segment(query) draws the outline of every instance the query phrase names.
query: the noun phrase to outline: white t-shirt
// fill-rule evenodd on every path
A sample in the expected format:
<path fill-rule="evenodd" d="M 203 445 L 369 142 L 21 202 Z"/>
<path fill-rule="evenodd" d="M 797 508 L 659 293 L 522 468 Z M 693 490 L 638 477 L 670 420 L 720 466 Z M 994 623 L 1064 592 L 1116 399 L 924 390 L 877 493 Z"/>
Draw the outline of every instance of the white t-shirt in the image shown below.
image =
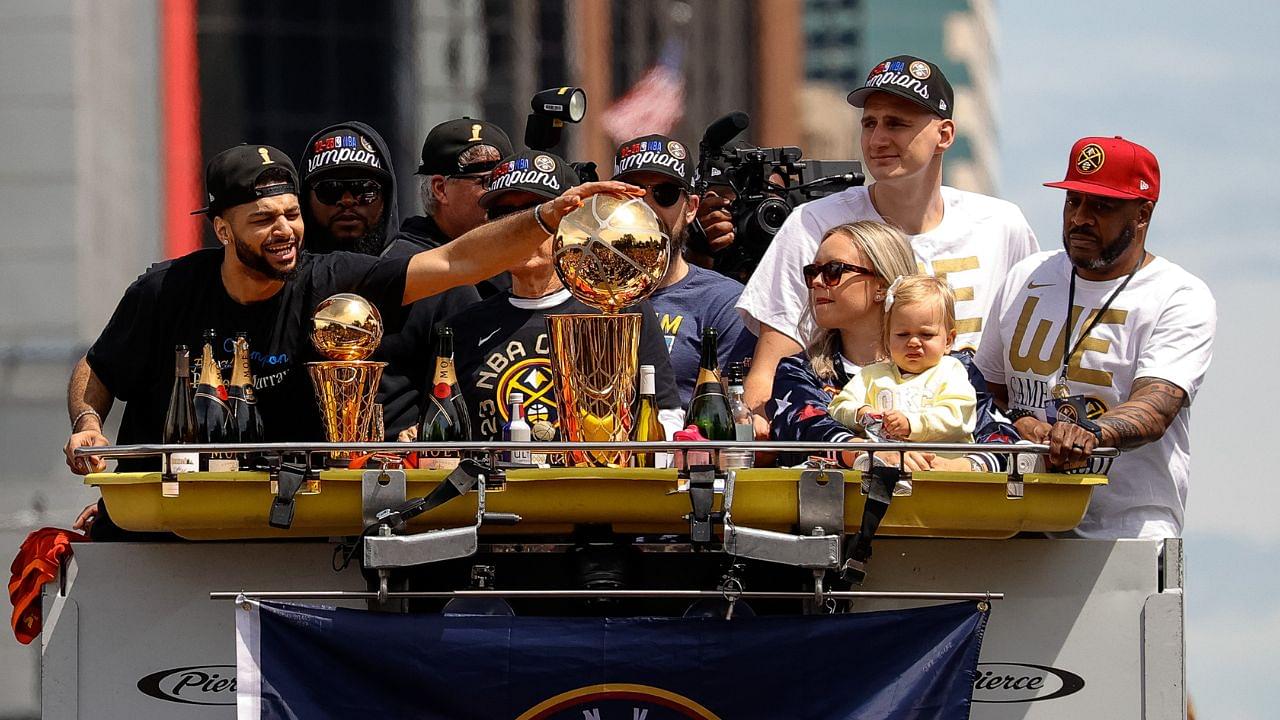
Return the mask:
<path fill-rule="evenodd" d="M 957 293 L 957 348 L 976 347 L 992 298 L 1010 268 L 1020 260 L 1039 251 L 1039 245 L 1022 212 L 1013 203 L 979 194 L 966 192 L 943 186 L 941 191 L 945 206 L 942 222 L 931 231 L 908 237 L 922 271 L 946 278 Z M 737 306 L 749 328 L 757 335 L 762 322 L 803 344 L 806 331 L 801 326 L 802 314 L 810 300 L 800 269 L 813 261 L 825 232 L 838 225 L 864 220 L 885 221 L 871 203 L 868 187 L 856 187 L 800 205 L 792 212 L 776 235 L 742 293 Z"/>
<path fill-rule="evenodd" d="M 1088 511 L 1073 535 L 1099 538 L 1170 537 L 1181 533 L 1189 476 L 1189 410 L 1210 363 L 1216 322 L 1216 302 L 1205 283 L 1170 261 L 1156 257 L 1136 274 L 1092 330 L 1070 366 L 1068 384 L 1071 393 L 1085 395 L 1092 418 L 1127 400 L 1135 379 L 1152 376 L 1173 383 L 1186 392 L 1187 402 L 1160 440 L 1123 453 L 1113 462 L 1094 458 L 1087 471 L 1108 473 L 1109 485 L 1095 490 Z M 995 300 L 974 362 L 989 382 L 1007 386 L 1010 408 L 1026 408 L 1042 419 L 1060 373 L 1071 265 L 1064 251 L 1039 253 L 1015 266 Z M 1076 280 L 1075 315 L 1068 343 L 1074 348 L 1085 325 L 1123 281 L 1123 277 L 1108 281 Z"/>

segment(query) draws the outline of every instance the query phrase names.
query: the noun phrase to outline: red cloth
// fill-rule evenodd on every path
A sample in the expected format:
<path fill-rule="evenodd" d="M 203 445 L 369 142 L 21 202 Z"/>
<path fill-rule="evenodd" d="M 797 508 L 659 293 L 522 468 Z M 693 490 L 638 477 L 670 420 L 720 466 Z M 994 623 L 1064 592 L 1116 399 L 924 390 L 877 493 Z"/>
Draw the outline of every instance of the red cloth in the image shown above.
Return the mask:
<path fill-rule="evenodd" d="M 16 639 L 23 644 L 29 644 L 42 630 L 41 604 L 41 589 L 44 584 L 56 579 L 59 571 L 61 560 L 72 553 L 71 543 L 90 540 L 87 535 L 57 528 L 47 527 L 31 532 L 22 544 L 11 566 L 11 577 L 8 587 L 10 599 L 14 607 L 11 623 Z"/>

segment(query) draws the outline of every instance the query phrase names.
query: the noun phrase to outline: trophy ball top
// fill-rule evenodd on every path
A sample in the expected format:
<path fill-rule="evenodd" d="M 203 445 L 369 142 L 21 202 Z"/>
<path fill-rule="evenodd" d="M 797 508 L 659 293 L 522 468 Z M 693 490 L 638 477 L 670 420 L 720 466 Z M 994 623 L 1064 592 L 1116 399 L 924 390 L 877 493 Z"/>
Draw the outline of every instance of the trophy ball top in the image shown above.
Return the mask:
<path fill-rule="evenodd" d="M 581 302 L 607 313 L 615 313 L 648 297 L 658 286 L 668 269 L 670 242 L 658 218 L 643 199 L 609 194 L 596 194 L 562 219 L 553 242 L 552 251 L 555 270 L 567 289 Z"/>
<path fill-rule="evenodd" d="M 318 305 L 312 317 L 311 341 L 317 352 L 331 361 L 354 361 L 365 360 L 376 350 L 383 336 L 383 323 L 379 312 L 373 304 L 359 295 L 348 293 L 340 293 L 327 298 Z"/>

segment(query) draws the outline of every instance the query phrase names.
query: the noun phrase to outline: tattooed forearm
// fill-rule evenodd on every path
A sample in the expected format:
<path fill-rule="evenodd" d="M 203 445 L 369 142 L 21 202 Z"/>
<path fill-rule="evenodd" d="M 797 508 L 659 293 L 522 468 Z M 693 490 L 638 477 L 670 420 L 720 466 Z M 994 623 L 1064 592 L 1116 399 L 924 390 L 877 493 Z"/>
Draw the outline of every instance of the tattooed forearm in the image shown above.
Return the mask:
<path fill-rule="evenodd" d="M 1123 449 L 1135 448 L 1160 439 L 1186 401 L 1185 391 L 1173 384 L 1157 378 L 1141 378 L 1134 383 L 1129 399 L 1101 416 L 1097 421 L 1102 430 L 1102 444 Z"/>

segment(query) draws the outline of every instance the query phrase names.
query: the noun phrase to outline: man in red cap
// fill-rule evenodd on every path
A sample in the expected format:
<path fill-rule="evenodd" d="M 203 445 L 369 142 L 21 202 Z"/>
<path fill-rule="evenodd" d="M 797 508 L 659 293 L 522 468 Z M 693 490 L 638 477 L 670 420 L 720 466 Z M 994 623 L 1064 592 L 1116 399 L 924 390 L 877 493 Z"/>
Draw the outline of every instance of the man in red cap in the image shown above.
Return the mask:
<path fill-rule="evenodd" d="M 1045 185 L 1067 190 L 1063 219 L 1063 250 L 1036 254 L 1015 265 L 994 301 L 975 360 L 996 400 L 1005 404 L 1024 438 L 1051 446 L 1049 466 L 1109 475 L 1110 485 L 1096 490 L 1084 519 L 1073 535 L 1102 538 L 1179 536 L 1181 531 L 1189 478 L 1189 409 L 1210 362 L 1216 321 L 1215 299 L 1203 282 L 1174 263 L 1151 253 L 1144 247 L 1160 188 L 1158 161 L 1146 148 L 1122 138 L 1086 137 L 1074 143 L 1065 180 Z M 1117 447 L 1124 452 L 1115 461 L 1090 457 L 1095 447 Z"/>

